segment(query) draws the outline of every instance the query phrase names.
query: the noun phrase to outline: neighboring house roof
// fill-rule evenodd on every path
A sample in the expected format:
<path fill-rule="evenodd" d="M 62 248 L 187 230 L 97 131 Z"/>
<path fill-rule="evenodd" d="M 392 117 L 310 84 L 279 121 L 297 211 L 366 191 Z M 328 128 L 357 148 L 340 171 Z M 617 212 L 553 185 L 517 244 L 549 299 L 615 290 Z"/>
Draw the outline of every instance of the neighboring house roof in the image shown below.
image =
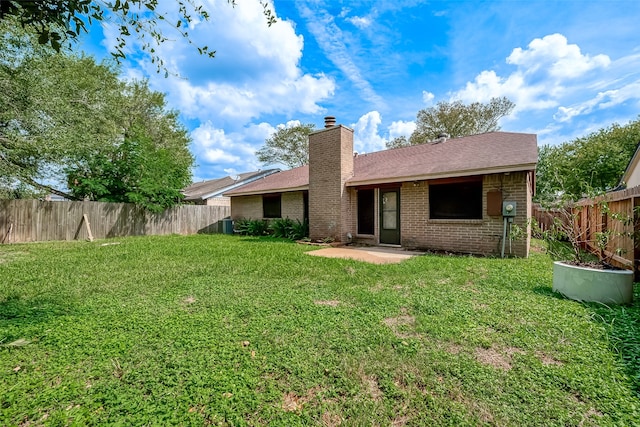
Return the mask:
<path fill-rule="evenodd" d="M 300 167 L 272 174 L 262 179 L 257 180 L 247 185 L 250 189 L 240 188 L 225 193 L 224 195 L 227 196 L 242 194 L 256 194 L 292 191 L 307 190 L 309 182 L 309 166 L 305 165 Z"/>
<path fill-rule="evenodd" d="M 186 201 L 206 200 L 215 197 L 222 196 L 224 192 L 229 191 L 247 184 L 264 177 L 280 171 L 279 169 L 268 169 L 270 170 L 247 172 L 234 177 L 228 176 L 221 178 L 195 183 L 182 190 Z"/>
<path fill-rule="evenodd" d="M 625 188 L 630 188 L 635 187 L 640 185 L 640 169 L 638 166 L 640 162 L 640 143 L 639 143 L 620 181 L 619 186 L 617 189 L 627 187 Z"/>
<path fill-rule="evenodd" d="M 354 176 L 347 181 L 346 186 L 352 186 L 434 179 L 528 170 L 535 170 L 538 156 L 537 151 L 537 138 L 535 134 L 530 134 L 503 132 L 492 132 L 482 134 L 452 139 L 437 143 L 430 143 L 382 151 L 356 156 L 354 160 Z M 272 175 L 236 190 L 230 191 L 224 194 L 231 196 L 302 190 L 308 189 L 308 167 L 304 166 Z"/>

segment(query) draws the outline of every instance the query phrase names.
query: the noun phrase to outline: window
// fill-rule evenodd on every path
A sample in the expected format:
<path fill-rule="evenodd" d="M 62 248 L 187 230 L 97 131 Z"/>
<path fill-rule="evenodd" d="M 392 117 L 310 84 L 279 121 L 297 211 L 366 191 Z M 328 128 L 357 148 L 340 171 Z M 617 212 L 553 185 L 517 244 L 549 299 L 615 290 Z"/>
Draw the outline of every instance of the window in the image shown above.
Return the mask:
<path fill-rule="evenodd" d="M 374 189 L 368 189 L 364 190 L 359 190 L 357 194 L 357 200 L 358 204 L 357 209 L 357 234 L 365 234 L 374 235 L 374 229 L 375 206 L 374 199 Z"/>
<path fill-rule="evenodd" d="M 482 181 L 479 180 L 461 182 L 437 184 L 429 183 L 429 195 L 430 219 L 482 219 Z"/>
<path fill-rule="evenodd" d="M 263 200 L 263 218 L 281 218 L 281 194 L 266 194 L 262 196 Z"/>

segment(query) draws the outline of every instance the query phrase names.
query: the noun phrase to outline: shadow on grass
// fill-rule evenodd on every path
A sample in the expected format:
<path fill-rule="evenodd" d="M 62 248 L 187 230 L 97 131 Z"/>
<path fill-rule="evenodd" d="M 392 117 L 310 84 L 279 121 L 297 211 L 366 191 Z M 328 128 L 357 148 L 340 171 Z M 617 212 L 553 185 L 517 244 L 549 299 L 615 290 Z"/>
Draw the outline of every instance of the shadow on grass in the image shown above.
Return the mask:
<path fill-rule="evenodd" d="M 565 297 L 559 293 L 558 292 L 554 292 L 551 287 L 547 286 L 538 286 L 533 288 L 534 293 L 558 299 L 565 299 Z"/>
<path fill-rule="evenodd" d="M 24 325 L 41 323 L 55 316 L 68 315 L 71 311 L 70 307 L 65 303 L 59 300 L 43 299 L 30 299 L 22 298 L 17 295 L 9 295 L 0 301 L 0 323 L 6 325 Z"/>
<path fill-rule="evenodd" d="M 241 235 L 237 237 L 241 241 L 251 243 L 288 243 L 295 244 L 296 242 L 292 240 L 284 238 L 275 237 L 269 236 L 245 236 Z"/>
<path fill-rule="evenodd" d="M 607 327 L 611 344 L 615 351 L 619 353 L 622 359 L 626 370 L 632 381 L 632 385 L 636 394 L 640 397 L 640 283 L 636 283 L 634 287 L 634 304 L 625 306 L 611 306 L 609 307 L 598 304 L 586 304 L 592 314 L 594 320 L 603 324 Z"/>

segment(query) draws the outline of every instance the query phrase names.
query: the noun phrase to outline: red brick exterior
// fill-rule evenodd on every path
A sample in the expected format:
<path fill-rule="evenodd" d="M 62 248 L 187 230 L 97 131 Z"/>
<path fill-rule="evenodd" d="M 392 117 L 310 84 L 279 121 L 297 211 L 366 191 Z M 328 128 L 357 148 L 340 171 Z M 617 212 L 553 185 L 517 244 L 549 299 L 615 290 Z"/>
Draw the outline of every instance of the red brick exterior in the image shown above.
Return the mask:
<path fill-rule="evenodd" d="M 487 192 L 501 189 L 503 201 L 515 201 L 517 205 L 514 223 L 526 233 L 522 239 L 511 241 L 511 254 L 527 258 L 529 249 L 532 187 L 531 174 L 525 171 L 507 174 L 493 174 L 483 176 L 483 218 L 475 220 L 446 220 L 429 218 L 429 188 L 428 181 L 398 183 L 401 188 L 401 246 L 411 249 L 420 249 L 443 250 L 466 253 L 496 255 L 501 253 L 501 242 L 504 224 L 502 216 L 488 216 L 487 211 Z M 354 241 L 369 244 L 379 244 L 379 206 L 377 189 L 376 193 L 375 234 L 371 236 L 354 235 Z M 351 230 L 357 230 L 357 206 L 356 189 L 349 189 L 353 196 L 351 200 L 351 209 L 354 213 L 349 224 Z M 509 255 L 509 242 L 507 239 L 505 247 L 505 254 Z"/>
<path fill-rule="evenodd" d="M 345 186 L 346 181 L 353 176 L 353 130 L 340 125 L 338 125 L 313 133 L 309 136 L 309 215 L 310 239 L 320 239 L 331 238 L 337 241 L 347 241 L 347 233 L 352 231 L 349 226 L 351 222 L 350 195 Z"/>

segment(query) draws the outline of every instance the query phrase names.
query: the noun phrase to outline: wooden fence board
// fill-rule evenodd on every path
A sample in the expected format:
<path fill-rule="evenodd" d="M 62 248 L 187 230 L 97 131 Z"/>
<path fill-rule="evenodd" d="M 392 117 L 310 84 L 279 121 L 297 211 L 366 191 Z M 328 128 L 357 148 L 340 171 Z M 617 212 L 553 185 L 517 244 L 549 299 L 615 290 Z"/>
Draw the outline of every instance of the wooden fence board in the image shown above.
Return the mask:
<path fill-rule="evenodd" d="M 95 239 L 130 236 L 147 235 L 217 233 L 217 222 L 230 215 L 230 206 L 187 205 L 174 207 L 159 213 L 149 212 L 133 204 L 92 202 L 53 202 L 33 200 L 0 200 L 0 242 L 11 243 L 63 240 L 85 240 L 89 238 L 88 229 L 83 222 L 84 214 L 90 224 L 92 234 Z"/>
<path fill-rule="evenodd" d="M 598 233 L 606 232 L 610 230 L 613 232 L 605 250 L 605 254 L 611 257 L 612 264 L 623 268 L 635 270 L 636 280 L 640 279 L 640 223 L 640 219 L 638 209 L 640 209 L 640 186 L 632 188 L 606 194 L 593 199 L 583 199 L 573 204 L 574 213 L 578 213 L 577 231 L 584 239 L 586 248 L 592 251 L 598 251 L 597 238 Z M 537 205 L 533 205 L 533 216 L 543 229 L 548 229 L 553 223 L 553 217 L 561 218 L 560 214 L 551 210 L 546 210 Z M 615 214 L 620 214 L 625 217 L 634 219 L 628 223 L 624 223 L 611 217 Z M 603 212 L 601 201 L 605 201 L 610 213 Z"/>

